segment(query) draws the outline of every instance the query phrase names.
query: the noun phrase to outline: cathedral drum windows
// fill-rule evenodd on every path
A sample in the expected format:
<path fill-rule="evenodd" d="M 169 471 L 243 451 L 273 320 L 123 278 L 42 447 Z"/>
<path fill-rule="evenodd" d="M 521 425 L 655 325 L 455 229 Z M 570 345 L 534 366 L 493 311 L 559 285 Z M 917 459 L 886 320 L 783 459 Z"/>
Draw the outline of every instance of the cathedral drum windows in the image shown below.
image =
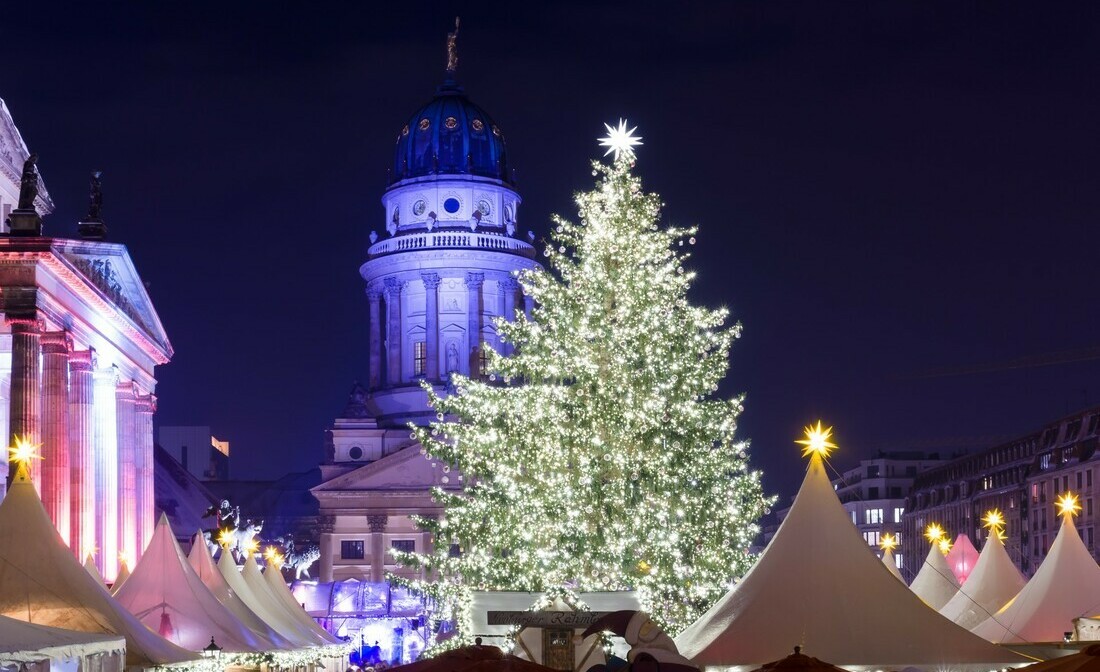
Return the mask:
<path fill-rule="evenodd" d="M 421 340 L 414 342 L 413 357 L 413 377 L 425 375 L 426 369 L 427 351 L 426 342 Z"/>

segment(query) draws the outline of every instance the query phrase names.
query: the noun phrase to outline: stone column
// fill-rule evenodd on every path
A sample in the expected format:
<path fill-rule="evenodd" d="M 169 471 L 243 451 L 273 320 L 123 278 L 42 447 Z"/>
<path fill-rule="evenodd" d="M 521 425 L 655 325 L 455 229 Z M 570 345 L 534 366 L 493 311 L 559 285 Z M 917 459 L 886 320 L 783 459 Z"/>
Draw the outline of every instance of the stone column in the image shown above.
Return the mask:
<path fill-rule="evenodd" d="M 119 545 L 132 567 L 137 555 L 137 521 L 138 503 L 136 497 L 136 463 L 134 433 L 135 418 L 136 386 L 132 380 L 116 385 L 116 431 L 118 451 L 119 517 Z"/>
<path fill-rule="evenodd" d="M 520 288 L 519 282 L 512 276 L 510 275 L 500 282 L 504 297 L 504 303 L 502 315 L 505 320 L 509 322 L 514 322 L 516 315 L 515 301 L 517 293 Z M 503 345 L 505 355 L 511 354 L 514 350 L 514 344 L 510 342 Z"/>
<path fill-rule="evenodd" d="M 384 534 L 389 516 L 382 514 L 368 515 L 368 522 L 371 535 L 371 581 L 378 582 L 385 580 L 385 559 Z"/>
<path fill-rule="evenodd" d="M 319 545 L 320 549 L 319 570 L 319 581 L 323 583 L 333 582 L 333 543 L 332 534 L 335 522 L 334 516 L 322 515 L 319 522 L 320 536 Z"/>
<path fill-rule="evenodd" d="M 96 492 L 95 497 L 96 520 L 96 534 L 95 545 L 98 549 L 97 566 L 105 579 L 113 580 L 117 573 L 117 564 L 119 545 L 119 484 L 116 388 L 118 376 L 116 367 L 110 367 L 93 372 L 94 390 L 93 394 L 94 414 L 93 452 L 95 459 Z"/>
<path fill-rule="evenodd" d="M 8 446 L 14 445 L 17 437 L 38 445 L 41 441 L 40 424 L 41 401 L 40 378 L 40 341 L 43 324 L 39 317 L 9 315 L 7 319 L 12 335 L 12 364 Z M 31 475 L 36 491 L 41 492 L 41 464 L 37 463 L 31 466 Z M 8 461 L 4 459 L 3 469 L 5 489 L 0 495 L 6 494 L 8 480 Z"/>
<path fill-rule="evenodd" d="M 434 383 L 439 380 L 439 336 L 438 303 L 438 288 L 441 282 L 440 276 L 436 273 L 420 273 L 425 291 L 425 335 L 426 362 L 425 373 L 427 380 Z"/>
<path fill-rule="evenodd" d="M 71 497 L 70 522 L 71 526 L 70 547 L 80 560 L 96 545 L 96 468 L 93 450 L 94 430 L 93 372 L 95 365 L 94 350 L 73 351 L 69 358 L 70 376 L 69 449 L 70 453 Z"/>
<path fill-rule="evenodd" d="M 381 339 L 380 302 L 383 293 L 374 288 L 368 288 L 367 293 L 369 304 L 369 381 L 368 385 L 370 390 L 376 390 L 381 385 Z"/>
<path fill-rule="evenodd" d="M 469 365 L 469 378 L 477 378 L 480 374 L 479 370 L 480 350 L 481 346 L 482 290 L 484 279 L 484 274 L 479 272 L 467 272 L 465 284 L 467 288 L 468 306 L 467 310 L 468 320 Z"/>
<path fill-rule="evenodd" d="M 387 318 L 388 323 L 386 349 L 387 353 L 387 383 L 392 386 L 398 385 L 402 382 L 401 367 L 401 355 L 403 335 L 401 321 L 401 296 L 402 284 L 400 280 L 392 278 L 385 278 Z"/>
<path fill-rule="evenodd" d="M 147 546 L 154 532 L 155 522 L 154 473 L 155 469 L 154 456 L 154 437 L 153 418 L 156 411 L 156 397 L 151 394 L 137 396 L 135 407 L 135 421 L 134 425 L 135 443 L 135 496 L 137 504 L 137 555 L 132 559 L 136 563 Z"/>
<path fill-rule="evenodd" d="M 43 377 L 41 442 L 42 500 L 48 514 L 66 544 L 70 543 L 71 529 L 71 485 L 69 435 L 69 361 L 73 343 L 71 336 L 66 332 L 44 332 L 41 338 Z"/>

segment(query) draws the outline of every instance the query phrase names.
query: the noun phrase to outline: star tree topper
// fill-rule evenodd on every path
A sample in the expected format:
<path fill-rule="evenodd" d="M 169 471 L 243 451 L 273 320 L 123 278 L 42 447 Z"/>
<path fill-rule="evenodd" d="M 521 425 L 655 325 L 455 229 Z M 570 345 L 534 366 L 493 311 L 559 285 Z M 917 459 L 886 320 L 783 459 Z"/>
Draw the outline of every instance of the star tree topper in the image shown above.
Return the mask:
<path fill-rule="evenodd" d="M 625 119 L 620 118 L 618 126 L 614 127 L 604 123 L 608 135 L 599 139 L 599 146 L 608 148 L 604 155 L 605 156 L 614 152 L 614 158 L 617 162 L 622 154 L 628 157 L 634 155 L 634 147 L 642 145 L 642 137 L 633 135 L 637 127 L 627 129 L 628 123 Z"/>

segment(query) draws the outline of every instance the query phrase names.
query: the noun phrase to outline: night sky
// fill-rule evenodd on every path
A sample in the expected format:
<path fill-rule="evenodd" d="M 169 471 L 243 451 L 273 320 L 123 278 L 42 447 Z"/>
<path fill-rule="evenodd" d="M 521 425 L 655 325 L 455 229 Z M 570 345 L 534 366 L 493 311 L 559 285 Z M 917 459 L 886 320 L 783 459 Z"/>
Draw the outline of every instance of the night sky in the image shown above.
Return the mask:
<path fill-rule="evenodd" d="M 833 2 L 636 3 L 615 5 L 512 3 L 499 6 L 416 3 L 216 3 L 24 3 L 6 8 L 0 91 L 38 162 L 57 211 L 45 221 L 47 235 L 71 235 L 86 205 L 87 173 L 102 169 L 109 239 L 127 243 L 175 347 L 175 359 L 157 370 L 160 424 L 208 424 L 232 444 L 234 477 L 267 478 L 315 466 L 322 456 L 322 432 L 342 408 L 353 381 L 367 378 L 367 303 L 359 273 L 372 228 L 385 233 L 381 197 L 397 131 L 443 78 L 443 37 L 461 13 L 459 80 L 503 129 L 524 200 L 518 223 L 543 235 L 552 212 L 574 215 L 571 193 L 588 186 L 603 122 L 626 116 L 644 138 L 637 170 L 666 203 L 667 222 L 701 226 L 692 266 L 699 274 L 695 300 L 730 307 L 746 329 L 733 351 L 725 394 L 748 393 L 740 428 L 770 491 L 792 495 L 804 467 L 792 442 L 804 424 L 820 417 L 837 426 L 839 469 L 881 449 L 974 449 L 1027 431 L 1100 399 L 1100 308 L 1097 303 L 1100 208 L 1100 14 L 1095 3 Z"/>

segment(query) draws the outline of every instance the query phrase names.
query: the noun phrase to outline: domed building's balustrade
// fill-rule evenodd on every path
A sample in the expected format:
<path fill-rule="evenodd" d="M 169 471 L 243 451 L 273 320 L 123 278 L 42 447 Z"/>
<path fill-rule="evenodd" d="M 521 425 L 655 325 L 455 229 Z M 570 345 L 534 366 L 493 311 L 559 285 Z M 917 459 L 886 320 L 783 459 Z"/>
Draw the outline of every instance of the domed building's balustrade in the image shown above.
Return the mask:
<path fill-rule="evenodd" d="M 493 233 L 484 234 L 473 232 L 445 231 L 403 235 L 380 241 L 370 247 L 368 253 L 370 260 L 393 253 L 426 249 L 457 249 L 466 248 L 490 250 L 507 252 L 529 258 L 535 258 L 535 248 L 525 241 Z"/>

